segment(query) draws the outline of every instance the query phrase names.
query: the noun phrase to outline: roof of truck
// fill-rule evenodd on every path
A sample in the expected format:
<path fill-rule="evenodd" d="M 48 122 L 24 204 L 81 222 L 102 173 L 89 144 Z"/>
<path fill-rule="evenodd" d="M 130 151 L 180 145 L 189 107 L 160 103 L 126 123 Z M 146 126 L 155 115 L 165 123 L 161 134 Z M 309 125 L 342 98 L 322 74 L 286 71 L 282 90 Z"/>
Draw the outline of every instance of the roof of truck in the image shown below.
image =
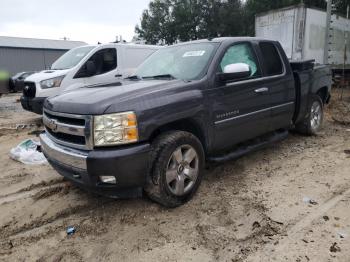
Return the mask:
<path fill-rule="evenodd" d="M 230 42 L 235 41 L 268 41 L 275 42 L 274 40 L 270 40 L 265 38 L 253 37 L 217 37 L 219 38 L 214 38 L 197 40 L 186 42 L 179 43 L 178 45 L 184 44 L 195 43 L 211 43 L 209 42 L 222 43 L 228 41 Z"/>
<path fill-rule="evenodd" d="M 208 39 L 208 41 L 220 42 L 231 41 L 263 41 L 269 40 L 267 41 L 273 41 L 264 38 L 254 37 L 220 37 L 218 38 Z"/>

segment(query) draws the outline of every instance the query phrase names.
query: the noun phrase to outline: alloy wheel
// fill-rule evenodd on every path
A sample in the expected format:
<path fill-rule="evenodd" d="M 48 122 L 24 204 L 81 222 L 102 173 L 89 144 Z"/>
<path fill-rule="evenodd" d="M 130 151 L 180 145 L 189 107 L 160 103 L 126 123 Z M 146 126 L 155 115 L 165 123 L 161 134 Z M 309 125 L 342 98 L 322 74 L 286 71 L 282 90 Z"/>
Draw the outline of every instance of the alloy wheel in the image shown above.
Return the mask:
<path fill-rule="evenodd" d="M 198 155 L 196 151 L 192 146 L 188 145 L 182 145 L 175 150 L 172 154 L 168 162 L 166 173 L 166 181 L 168 188 L 173 195 L 180 196 L 186 195 L 194 186 L 197 179 L 199 171 L 199 159 Z"/>

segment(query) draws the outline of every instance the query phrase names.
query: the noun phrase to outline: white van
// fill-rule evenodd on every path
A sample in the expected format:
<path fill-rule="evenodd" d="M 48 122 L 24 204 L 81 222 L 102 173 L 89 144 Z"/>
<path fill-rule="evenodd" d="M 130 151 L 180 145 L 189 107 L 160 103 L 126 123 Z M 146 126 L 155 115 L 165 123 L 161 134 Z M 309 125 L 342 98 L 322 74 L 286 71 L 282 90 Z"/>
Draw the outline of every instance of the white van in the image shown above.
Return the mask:
<path fill-rule="evenodd" d="M 26 78 L 23 91 L 23 95 L 21 98 L 22 107 L 26 110 L 34 112 L 41 115 L 44 101 L 48 97 L 53 96 L 69 90 L 76 89 L 83 86 L 114 83 L 125 77 L 131 75 L 138 66 L 149 56 L 160 48 L 159 46 L 109 43 L 96 46 L 83 46 L 72 49 L 63 55 L 56 61 L 52 64 L 51 69 L 36 73 Z"/>

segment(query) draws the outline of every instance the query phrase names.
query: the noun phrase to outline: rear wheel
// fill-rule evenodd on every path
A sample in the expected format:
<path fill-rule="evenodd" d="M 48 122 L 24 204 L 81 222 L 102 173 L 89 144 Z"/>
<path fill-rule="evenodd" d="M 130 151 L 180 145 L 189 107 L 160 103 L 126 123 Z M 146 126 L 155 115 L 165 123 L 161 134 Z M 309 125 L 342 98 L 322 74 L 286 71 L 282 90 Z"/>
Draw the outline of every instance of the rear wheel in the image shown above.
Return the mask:
<path fill-rule="evenodd" d="M 153 144 L 151 165 L 152 163 L 151 173 L 146 186 L 145 191 L 151 199 L 167 207 L 176 207 L 183 204 L 192 198 L 199 186 L 202 178 L 204 166 L 204 153 L 203 148 L 200 142 L 195 136 L 190 133 L 181 131 L 172 131 L 159 136 Z"/>
<path fill-rule="evenodd" d="M 312 97 L 308 106 L 307 114 L 303 122 L 302 122 L 296 126 L 296 130 L 303 134 L 310 135 L 315 135 L 319 132 L 322 127 L 322 125 L 324 117 L 323 104 L 322 99 L 318 96 L 316 95 L 312 96 Z"/>

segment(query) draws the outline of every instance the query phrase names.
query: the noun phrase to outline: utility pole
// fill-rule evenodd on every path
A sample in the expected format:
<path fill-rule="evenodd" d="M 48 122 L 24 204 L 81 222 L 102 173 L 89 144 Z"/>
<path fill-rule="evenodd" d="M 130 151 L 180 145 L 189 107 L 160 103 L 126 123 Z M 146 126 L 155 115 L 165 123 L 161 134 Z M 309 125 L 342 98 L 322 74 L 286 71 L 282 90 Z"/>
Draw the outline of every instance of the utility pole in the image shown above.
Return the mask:
<path fill-rule="evenodd" d="M 324 56 L 323 63 L 325 64 L 329 64 L 329 56 L 330 42 L 331 38 L 330 33 L 332 13 L 332 6 L 333 0 L 326 0 L 327 2 L 327 9 L 326 28 L 325 41 L 324 52 Z"/>
<path fill-rule="evenodd" d="M 348 22 L 350 21 L 347 21 L 346 28 L 344 34 L 345 43 L 344 44 L 344 55 L 343 72 L 343 76 L 345 79 L 345 70 L 347 59 L 347 52 L 348 36 Z M 347 20 L 349 20 L 349 10 L 350 6 L 348 4 L 347 9 Z"/>
<path fill-rule="evenodd" d="M 350 7 L 348 4 L 347 9 L 347 19 L 346 28 L 344 32 L 344 37 L 345 41 L 344 46 L 344 54 L 343 71 L 343 81 L 341 95 L 341 100 L 343 100 L 344 89 L 346 88 L 345 74 L 346 68 L 347 56 L 347 52 L 348 34 L 348 30 L 349 15 L 349 11 Z"/>

